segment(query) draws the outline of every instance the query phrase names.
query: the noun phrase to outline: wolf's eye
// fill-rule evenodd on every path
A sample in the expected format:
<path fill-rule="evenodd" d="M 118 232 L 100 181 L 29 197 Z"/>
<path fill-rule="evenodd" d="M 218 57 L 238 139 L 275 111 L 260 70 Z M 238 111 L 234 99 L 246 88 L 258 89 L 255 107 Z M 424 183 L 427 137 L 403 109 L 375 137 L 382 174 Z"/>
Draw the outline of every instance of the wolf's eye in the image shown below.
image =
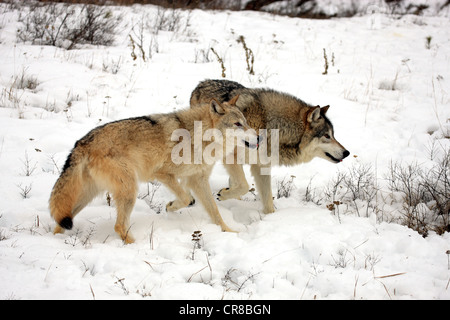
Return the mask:
<path fill-rule="evenodd" d="M 331 138 L 329 134 L 324 134 L 324 136 L 326 139 L 330 139 Z"/>
<path fill-rule="evenodd" d="M 242 127 L 242 124 L 238 122 L 234 123 L 234 125 L 238 127 Z"/>

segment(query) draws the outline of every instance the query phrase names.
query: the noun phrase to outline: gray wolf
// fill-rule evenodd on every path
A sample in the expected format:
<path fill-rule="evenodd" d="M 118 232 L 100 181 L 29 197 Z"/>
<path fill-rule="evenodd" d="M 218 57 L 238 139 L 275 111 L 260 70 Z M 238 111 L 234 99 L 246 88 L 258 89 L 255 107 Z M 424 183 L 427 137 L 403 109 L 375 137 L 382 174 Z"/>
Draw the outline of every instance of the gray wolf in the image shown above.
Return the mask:
<path fill-rule="evenodd" d="M 169 202 L 166 207 L 168 211 L 174 211 L 192 204 L 194 200 L 189 191 L 192 191 L 216 224 L 220 225 L 223 231 L 233 231 L 225 223 L 221 217 L 211 191 L 208 179 L 214 164 L 188 162 L 176 163 L 172 160 L 174 147 L 178 144 L 172 138 L 173 132 L 182 129 L 194 136 L 194 125 L 200 121 L 203 132 L 213 128 L 224 134 L 229 129 L 238 129 L 242 131 L 252 131 L 242 113 L 235 107 L 236 98 L 228 102 L 218 102 L 212 99 L 207 103 L 195 109 L 188 109 L 166 114 L 158 114 L 121 120 L 103 125 L 94 129 L 77 141 L 66 161 L 62 171 L 53 188 L 49 202 L 50 213 L 57 223 L 53 233 L 61 233 L 66 229 L 71 229 L 73 225 L 73 218 L 95 197 L 102 191 L 109 191 L 115 201 L 117 213 L 115 229 L 125 243 L 133 243 L 134 239 L 130 232 L 130 215 L 136 200 L 139 182 L 143 181 L 158 180 L 167 186 L 176 196 L 176 200 Z M 200 141 L 202 149 L 219 142 L 212 141 Z M 190 148 L 189 154 L 194 156 L 194 139 L 188 138 Z M 254 145 L 254 143 L 245 143 L 244 145 Z"/>
<path fill-rule="evenodd" d="M 291 95 L 269 89 L 250 89 L 236 82 L 225 80 L 206 80 L 199 83 L 192 93 L 190 100 L 191 108 L 195 108 L 200 104 L 213 98 L 220 102 L 227 101 L 231 97 L 239 95 L 236 105 L 242 112 L 246 118 L 249 125 L 257 131 L 262 129 L 272 130 L 278 130 L 279 146 L 278 161 L 280 165 L 291 166 L 311 161 L 315 157 L 319 157 L 334 163 L 339 163 L 351 153 L 335 139 L 333 125 L 326 115 L 329 107 L 313 106 Z M 248 192 L 249 187 L 241 164 L 223 163 L 230 176 L 229 182 L 230 186 L 219 191 L 218 198 L 222 200 L 233 198 L 238 198 Z M 274 209 L 270 174 L 261 174 L 261 168 L 269 165 L 258 163 L 251 163 L 251 172 L 254 178 L 257 190 L 263 203 L 263 213 L 273 213 Z"/>

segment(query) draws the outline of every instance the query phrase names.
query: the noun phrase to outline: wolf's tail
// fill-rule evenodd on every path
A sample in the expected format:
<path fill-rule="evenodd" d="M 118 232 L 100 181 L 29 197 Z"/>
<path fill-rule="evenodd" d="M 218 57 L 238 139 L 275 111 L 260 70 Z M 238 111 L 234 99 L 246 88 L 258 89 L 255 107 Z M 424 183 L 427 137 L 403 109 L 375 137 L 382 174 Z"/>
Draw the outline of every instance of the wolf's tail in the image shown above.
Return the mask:
<path fill-rule="evenodd" d="M 61 173 L 52 190 L 49 202 L 50 213 L 53 218 L 61 228 L 70 230 L 73 226 L 72 220 L 76 212 L 78 204 L 82 201 L 83 187 L 83 174 L 85 162 L 75 146 L 75 148 L 68 157 Z M 57 226 L 55 233 L 59 230 Z"/>

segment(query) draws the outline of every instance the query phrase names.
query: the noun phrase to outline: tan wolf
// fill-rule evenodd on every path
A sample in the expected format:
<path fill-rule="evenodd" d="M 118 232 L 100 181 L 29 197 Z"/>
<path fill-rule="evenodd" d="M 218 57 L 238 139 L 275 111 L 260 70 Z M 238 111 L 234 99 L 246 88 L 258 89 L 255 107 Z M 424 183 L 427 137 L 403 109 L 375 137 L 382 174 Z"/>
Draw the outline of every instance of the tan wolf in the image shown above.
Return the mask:
<path fill-rule="evenodd" d="M 249 89 L 234 81 L 222 80 L 206 80 L 199 83 L 191 94 L 190 103 L 192 108 L 213 98 L 220 102 L 226 101 L 231 97 L 239 95 L 236 105 L 242 112 L 246 118 L 249 125 L 256 130 L 267 129 L 269 138 L 272 129 L 278 130 L 279 147 L 278 164 L 289 166 L 307 162 L 316 157 L 320 157 L 337 164 L 350 154 L 335 138 L 332 124 L 326 115 L 329 106 L 324 107 L 312 106 L 294 96 L 269 89 Z M 230 176 L 229 187 L 221 190 L 218 194 L 220 200 L 239 198 L 250 190 L 241 164 L 223 162 Z M 270 164 L 251 163 L 251 172 L 255 180 L 256 188 L 263 203 L 263 212 L 268 213 L 274 212 L 273 200 L 270 174 L 261 174 L 261 168 L 269 166 L 265 172 L 270 172 Z M 271 138 L 266 141 L 270 145 Z"/>
<path fill-rule="evenodd" d="M 211 191 L 208 179 L 214 164 L 189 162 L 176 164 L 172 161 L 173 150 L 177 145 L 177 141 L 173 141 L 173 132 L 181 129 L 194 136 L 195 123 L 200 122 L 201 134 L 211 128 L 223 133 L 228 129 L 240 129 L 239 131 L 252 131 L 242 113 L 235 107 L 236 98 L 228 102 L 218 102 L 213 99 L 196 109 L 188 109 L 166 114 L 158 114 L 121 120 L 95 128 L 77 142 L 67 159 L 60 176 L 54 185 L 49 202 L 50 212 L 57 224 L 54 233 L 62 233 L 66 229 L 71 229 L 73 225 L 72 219 L 95 197 L 101 192 L 107 190 L 112 194 L 117 210 L 115 229 L 125 243 L 133 243 L 134 239 L 130 232 L 130 215 L 135 203 L 138 191 L 138 182 L 144 182 L 156 179 L 166 185 L 176 196 L 176 200 L 168 203 L 166 207 L 168 211 L 174 211 L 187 206 L 194 202 L 189 190 L 193 191 L 196 197 L 211 217 L 214 223 L 220 225 L 223 231 L 232 231 L 224 222 L 219 212 Z M 194 140 L 188 136 L 188 153 L 194 155 Z M 200 141 L 202 150 L 217 142 L 212 139 L 209 141 Z M 243 141 L 245 145 L 253 147 L 254 143 Z M 182 180 L 181 185 L 178 179 Z"/>

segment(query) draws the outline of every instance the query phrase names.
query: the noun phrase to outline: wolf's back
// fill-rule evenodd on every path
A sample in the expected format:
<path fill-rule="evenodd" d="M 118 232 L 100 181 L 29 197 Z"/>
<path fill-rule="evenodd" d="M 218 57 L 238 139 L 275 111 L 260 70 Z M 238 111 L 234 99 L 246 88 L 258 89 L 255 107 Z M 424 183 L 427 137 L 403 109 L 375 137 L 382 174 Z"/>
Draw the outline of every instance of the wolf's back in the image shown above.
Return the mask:
<path fill-rule="evenodd" d="M 209 103 L 214 98 L 220 103 L 229 101 L 242 90 L 247 88 L 237 82 L 226 80 L 206 80 L 199 83 L 197 87 L 194 90 L 191 95 L 190 102 L 191 107 L 201 104 L 205 103 Z"/>

